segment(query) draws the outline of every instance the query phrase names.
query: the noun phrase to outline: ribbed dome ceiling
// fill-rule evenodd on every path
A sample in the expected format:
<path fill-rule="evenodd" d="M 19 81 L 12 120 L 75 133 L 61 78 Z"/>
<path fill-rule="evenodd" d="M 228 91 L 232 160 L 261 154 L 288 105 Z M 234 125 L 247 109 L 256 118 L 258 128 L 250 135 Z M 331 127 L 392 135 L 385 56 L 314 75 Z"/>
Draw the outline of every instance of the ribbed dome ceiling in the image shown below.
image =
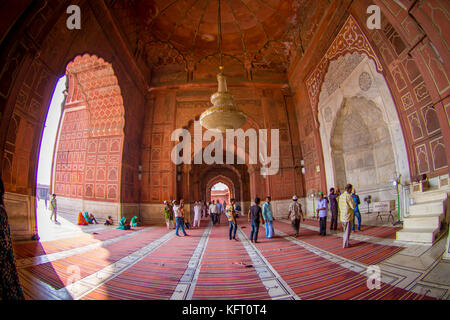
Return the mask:
<path fill-rule="evenodd" d="M 130 14 L 136 17 L 135 22 L 138 26 L 139 40 L 144 42 L 155 41 L 168 42 L 185 56 L 194 55 L 196 58 L 218 53 L 218 0 L 141 0 L 126 4 Z M 295 24 L 296 14 L 302 1 L 286 0 L 221 0 L 221 5 L 223 48 L 224 53 L 238 57 L 242 60 L 245 56 L 250 59 L 267 43 L 272 40 L 284 41 L 289 32 Z M 113 6 L 120 6 L 124 9 L 124 3 L 118 4 L 123 1 L 117 1 Z"/>
<path fill-rule="evenodd" d="M 246 52 L 253 55 L 269 40 L 281 39 L 288 29 L 288 22 L 295 12 L 292 7 L 292 1 L 288 0 L 221 0 L 223 47 L 224 53 L 242 55 Z M 163 41 L 169 41 L 182 51 L 191 50 L 207 55 L 217 52 L 218 28 L 218 0 L 186 0 L 168 1 L 153 1 L 152 17 L 142 17 L 151 22 L 147 25 L 154 36 Z"/>

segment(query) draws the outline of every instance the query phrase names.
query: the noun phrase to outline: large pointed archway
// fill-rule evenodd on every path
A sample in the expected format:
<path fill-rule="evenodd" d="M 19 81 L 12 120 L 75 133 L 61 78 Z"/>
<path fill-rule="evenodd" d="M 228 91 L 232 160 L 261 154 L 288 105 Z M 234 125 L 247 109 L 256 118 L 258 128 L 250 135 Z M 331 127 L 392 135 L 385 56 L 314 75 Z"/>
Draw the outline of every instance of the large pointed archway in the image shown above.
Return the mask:
<path fill-rule="evenodd" d="M 123 100 L 118 81 L 111 64 L 94 55 L 85 54 L 77 57 L 67 65 L 66 71 L 67 83 L 67 91 L 55 147 L 51 186 L 51 192 L 57 194 L 59 209 L 75 215 L 78 210 L 85 211 L 93 211 L 100 217 L 104 218 L 111 214 L 116 220 L 120 215 L 120 199 L 122 160 L 125 122 Z"/>

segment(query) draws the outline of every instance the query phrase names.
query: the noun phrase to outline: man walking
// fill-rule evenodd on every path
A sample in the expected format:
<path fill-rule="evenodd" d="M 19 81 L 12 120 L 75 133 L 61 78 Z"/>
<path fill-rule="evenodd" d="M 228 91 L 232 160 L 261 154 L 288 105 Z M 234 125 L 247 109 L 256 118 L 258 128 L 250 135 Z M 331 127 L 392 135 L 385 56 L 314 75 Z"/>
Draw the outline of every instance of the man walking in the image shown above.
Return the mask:
<path fill-rule="evenodd" d="M 211 218 L 213 225 L 215 225 L 217 220 L 216 216 L 218 209 L 216 203 L 215 205 L 215 200 L 212 200 L 212 202 L 209 207 L 209 212 L 211 216 Z"/>
<path fill-rule="evenodd" d="M 181 204 L 178 203 L 176 200 L 173 206 L 173 210 L 176 222 L 176 236 L 179 236 L 178 233 L 179 228 L 181 227 L 182 233 L 183 231 L 184 236 L 188 236 L 185 231 L 184 224 L 184 210 L 181 205 Z"/>
<path fill-rule="evenodd" d="M 353 213 L 355 206 L 355 204 L 351 196 L 352 186 L 351 184 L 347 184 L 345 188 L 345 192 L 339 197 L 339 201 L 338 203 L 340 220 L 342 224 L 344 230 L 343 241 L 343 248 L 350 247 L 349 242 L 351 231 L 353 217 Z"/>
<path fill-rule="evenodd" d="M 54 222 L 57 223 L 57 209 L 56 194 L 53 194 L 52 197 L 50 205 L 51 205 L 51 215 L 50 219 L 52 222 L 52 218 L 54 215 Z"/>
<path fill-rule="evenodd" d="M 271 198 L 272 197 L 268 196 L 266 198 L 266 202 L 263 204 L 262 209 L 262 215 L 263 219 L 265 222 L 266 238 L 270 239 L 271 238 L 272 238 L 274 234 L 273 221 L 273 216 L 271 203 Z"/>
<path fill-rule="evenodd" d="M 194 207 L 194 218 L 193 227 L 194 229 L 197 225 L 197 228 L 200 227 L 201 211 L 201 207 L 200 202 L 196 201 Z"/>
<path fill-rule="evenodd" d="M 236 213 L 234 207 L 235 203 L 235 199 L 233 198 L 231 201 L 230 205 L 227 206 L 226 211 L 227 209 L 226 213 L 229 223 L 229 240 L 235 239 L 233 240 L 239 241 L 235 238 L 237 229 Z"/>
<path fill-rule="evenodd" d="M 333 230 L 337 230 L 338 207 L 338 203 L 337 200 L 339 195 L 336 193 L 334 188 L 330 188 L 329 199 L 330 203 L 331 219 L 330 231 Z"/>
<path fill-rule="evenodd" d="M 319 217 L 320 229 L 320 235 L 325 237 L 326 233 L 326 223 L 328 207 L 328 200 L 324 197 L 323 192 L 318 192 L 319 198 L 316 211 Z"/>
<path fill-rule="evenodd" d="M 225 207 L 223 207 L 219 200 L 218 200 L 216 204 L 217 209 L 216 218 L 216 224 L 220 224 L 220 217 L 222 213 L 225 209 Z"/>
<path fill-rule="evenodd" d="M 248 213 L 248 221 L 250 222 L 251 226 L 251 231 L 250 238 L 251 242 L 256 243 L 257 243 L 260 221 L 264 219 L 262 215 L 262 211 L 260 205 L 259 207 L 260 202 L 260 198 L 256 197 L 255 199 L 255 203 L 250 209 Z"/>
<path fill-rule="evenodd" d="M 303 212 L 301 206 L 301 204 L 297 202 L 298 198 L 295 194 L 292 199 L 293 201 L 289 206 L 289 213 L 288 218 L 292 219 L 291 220 L 292 226 L 295 232 L 294 237 L 297 237 L 299 233 L 300 223 L 300 219 L 303 218 L 303 222 L 305 220 L 303 216 Z"/>

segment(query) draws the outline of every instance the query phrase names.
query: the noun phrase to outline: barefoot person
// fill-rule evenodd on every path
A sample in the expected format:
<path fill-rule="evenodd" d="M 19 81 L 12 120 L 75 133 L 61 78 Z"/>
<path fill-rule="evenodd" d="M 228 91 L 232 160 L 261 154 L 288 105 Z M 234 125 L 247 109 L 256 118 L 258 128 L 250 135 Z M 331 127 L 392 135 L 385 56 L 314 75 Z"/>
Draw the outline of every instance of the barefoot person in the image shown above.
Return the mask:
<path fill-rule="evenodd" d="M 292 227 L 294 231 L 294 237 L 297 237 L 299 233 L 300 223 L 301 218 L 303 218 L 303 222 L 305 220 L 303 214 L 302 208 L 300 203 L 297 202 L 298 198 L 295 194 L 292 199 L 293 201 L 289 206 L 289 213 L 288 218 L 292 219 L 291 220 Z"/>
<path fill-rule="evenodd" d="M 273 221 L 273 216 L 271 203 L 271 198 L 272 197 L 268 196 L 266 198 L 266 202 L 263 204 L 262 209 L 262 215 L 263 219 L 265 222 L 266 238 L 270 239 L 271 238 L 272 238 L 274 234 Z"/>
<path fill-rule="evenodd" d="M 54 215 L 55 219 L 54 221 L 56 224 L 57 220 L 57 209 L 56 194 L 53 194 L 52 197 L 50 205 L 51 209 L 51 215 L 50 219 L 52 222 L 52 218 Z"/>
<path fill-rule="evenodd" d="M 164 213 L 166 224 L 168 230 L 172 228 L 174 228 L 173 223 L 173 211 L 172 207 L 169 203 L 168 201 L 164 201 Z"/>
<path fill-rule="evenodd" d="M 135 216 L 131 219 L 130 223 L 132 227 L 139 227 L 141 224 L 141 222 L 140 222 L 138 217 L 136 216 Z"/>
<path fill-rule="evenodd" d="M 194 208 L 194 217 L 193 228 L 197 227 L 198 228 L 200 227 L 201 213 L 202 208 L 200 202 L 198 201 L 196 201 L 193 210 Z"/>
<path fill-rule="evenodd" d="M 343 248 L 350 247 L 349 241 L 351 232 L 353 217 L 353 213 L 355 208 L 355 204 L 351 195 L 352 188 L 352 184 L 346 184 L 345 191 L 339 198 L 338 204 L 340 220 L 344 230 L 343 243 Z"/>
<path fill-rule="evenodd" d="M 235 236 L 236 236 L 237 227 L 236 214 L 234 206 L 236 201 L 235 201 L 234 197 L 231 201 L 230 205 L 228 205 L 226 209 L 226 213 L 229 223 L 229 240 L 235 239 L 234 240 L 238 241 Z"/>
<path fill-rule="evenodd" d="M 183 231 L 184 236 L 188 236 L 185 231 L 184 224 L 184 211 L 181 204 L 177 201 L 176 200 L 173 206 L 173 210 L 176 222 L 176 232 L 175 230 L 176 236 L 179 236 L 178 231 L 181 227 L 182 233 Z"/>
<path fill-rule="evenodd" d="M 259 204 L 260 204 L 260 198 L 256 197 L 254 201 L 255 204 L 251 206 L 251 207 L 248 213 L 248 221 L 250 222 L 251 226 L 251 231 L 250 238 L 251 242 L 256 243 L 257 243 L 257 241 L 259 229 L 260 222 L 263 221 L 264 223 L 264 219 L 262 215 L 262 210 Z"/>
<path fill-rule="evenodd" d="M 126 218 L 127 217 L 121 217 L 123 218 L 119 221 L 119 225 L 118 229 L 125 230 L 130 230 L 131 228 L 131 227 L 129 223 Z"/>
<path fill-rule="evenodd" d="M 86 220 L 81 211 L 80 211 L 78 215 L 78 225 L 89 225 L 89 224 Z"/>

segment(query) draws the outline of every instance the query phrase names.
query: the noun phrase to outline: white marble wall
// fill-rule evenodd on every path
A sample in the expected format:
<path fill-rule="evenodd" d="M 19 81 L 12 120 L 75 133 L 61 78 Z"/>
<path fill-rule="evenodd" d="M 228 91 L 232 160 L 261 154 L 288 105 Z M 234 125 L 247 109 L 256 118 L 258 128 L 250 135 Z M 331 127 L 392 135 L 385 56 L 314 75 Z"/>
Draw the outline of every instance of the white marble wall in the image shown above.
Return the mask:
<path fill-rule="evenodd" d="M 8 215 L 8 221 L 10 226 L 11 234 L 13 240 L 31 240 L 32 237 L 37 234 L 37 230 L 35 214 L 35 197 L 14 193 L 6 192 L 4 196 L 5 208 Z"/>
<path fill-rule="evenodd" d="M 364 98 L 374 103 L 381 111 L 383 119 L 389 130 L 395 164 L 394 170 L 402 174 L 402 181 L 410 181 L 408 158 L 404 139 L 395 105 L 383 75 L 377 72 L 374 62 L 364 55 L 362 59 L 351 59 L 346 55 L 330 63 L 329 71 L 338 75 L 332 76 L 327 74 L 321 93 L 319 103 L 319 114 L 320 132 L 323 151 L 327 185 L 327 189 L 335 186 L 336 182 L 335 170 L 332 155 L 331 140 L 335 122 L 338 113 L 346 99 L 350 99 L 355 97 Z M 392 185 L 392 179 L 389 174 L 382 175 L 379 180 L 386 180 L 372 186 L 361 188 L 354 184 L 362 199 L 369 193 L 375 201 L 392 200 L 396 198 Z M 331 85 L 327 82 L 336 82 Z"/>

